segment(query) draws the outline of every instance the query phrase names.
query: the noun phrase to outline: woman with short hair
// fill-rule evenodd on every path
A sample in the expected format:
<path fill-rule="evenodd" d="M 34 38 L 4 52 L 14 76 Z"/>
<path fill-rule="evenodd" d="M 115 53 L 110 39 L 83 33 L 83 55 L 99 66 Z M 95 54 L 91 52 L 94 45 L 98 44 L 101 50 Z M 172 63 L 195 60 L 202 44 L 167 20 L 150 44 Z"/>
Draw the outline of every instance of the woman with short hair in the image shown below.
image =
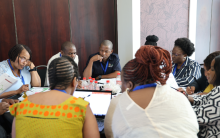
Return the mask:
<path fill-rule="evenodd" d="M 0 99 L 10 97 L 17 94 L 20 94 L 25 91 L 28 91 L 31 86 L 34 87 L 40 87 L 41 85 L 41 80 L 38 74 L 34 64 L 31 61 L 32 57 L 32 53 L 29 47 L 24 45 L 18 44 L 16 44 L 16 45 L 12 47 L 8 53 L 8 57 L 10 58 L 1 62 L 0 63 L 0 76 L 4 74 L 5 73 L 10 76 L 18 80 L 17 81 L 16 83 L 15 83 L 10 87 L 2 93 L 1 92 Z"/>
<path fill-rule="evenodd" d="M 78 138 L 99 138 L 99 134 L 97 122 L 89 106 L 89 103 L 80 98 L 73 97 L 72 95 L 76 88 L 78 83 L 77 79 L 79 75 L 77 66 L 73 59 L 67 56 L 62 56 L 62 57 L 54 59 L 50 64 L 48 69 L 49 73 L 50 91 L 36 94 L 29 96 L 23 101 L 20 103 L 15 104 L 10 107 L 10 113 L 15 117 L 13 122 L 12 133 L 12 137 L 45 138 L 71 138 L 69 137 Z"/>
<path fill-rule="evenodd" d="M 171 59 L 170 55 L 168 51 L 156 46 L 148 46 L 143 46 L 135 53 L 135 58 L 126 63 L 122 70 L 121 77 L 122 85 L 122 89 L 123 93 L 112 100 L 105 119 L 105 133 L 107 138 L 115 137 L 136 138 L 143 138 L 147 137 L 152 138 L 178 138 L 182 137 L 187 138 L 196 138 L 198 130 L 198 125 L 195 114 L 192 109 L 190 104 L 184 95 L 182 95 L 172 88 L 165 84 L 172 69 Z"/>

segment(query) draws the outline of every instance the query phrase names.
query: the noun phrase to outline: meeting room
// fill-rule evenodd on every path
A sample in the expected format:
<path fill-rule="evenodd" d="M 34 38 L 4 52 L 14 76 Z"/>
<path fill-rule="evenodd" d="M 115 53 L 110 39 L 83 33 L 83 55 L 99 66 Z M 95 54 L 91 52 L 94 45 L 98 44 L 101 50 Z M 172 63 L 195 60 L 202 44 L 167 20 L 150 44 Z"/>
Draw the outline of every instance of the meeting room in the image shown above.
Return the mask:
<path fill-rule="evenodd" d="M 220 41 L 220 35 L 219 0 L 0 0 L 0 129 L 0 138 L 220 138 L 220 79 Z"/>

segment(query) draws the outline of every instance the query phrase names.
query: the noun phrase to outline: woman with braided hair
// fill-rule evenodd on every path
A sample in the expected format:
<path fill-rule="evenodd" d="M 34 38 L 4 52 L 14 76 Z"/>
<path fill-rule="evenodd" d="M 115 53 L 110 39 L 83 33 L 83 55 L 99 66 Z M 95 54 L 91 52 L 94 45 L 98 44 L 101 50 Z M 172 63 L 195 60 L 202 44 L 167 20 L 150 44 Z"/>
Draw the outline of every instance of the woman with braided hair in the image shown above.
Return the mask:
<path fill-rule="evenodd" d="M 15 104 L 9 108 L 12 115 L 15 116 L 13 123 L 12 132 L 12 137 L 49 138 L 88 138 L 99 138 L 99 134 L 98 127 L 96 120 L 89 106 L 89 103 L 80 98 L 73 97 L 72 95 L 76 88 L 78 83 L 77 80 L 79 74 L 77 66 L 73 59 L 67 56 L 63 56 L 55 59 L 50 63 L 48 71 L 49 73 L 50 91 L 29 96 L 25 100 L 20 103 Z"/>
<path fill-rule="evenodd" d="M 198 130 L 198 125 L 195 114 L 188 101 L 184 95 L 182 95 L 167 85 L 166 86 L 166 81 L 172 69 L 171 58 L 169 52 L 159 47 L 158 46 L 143 46 L 137 51 L 135 55 L 135 59 L 130 60 L 124 67 L 122 70 L 121 78 L 122 82 L 122 90 L 125 92 L 112 100 L 108 111 L 105 120 L 105 133 L 107 138 L 112 137 L 141 138 L 146 137 L 155 138 L 159 137 L 168 138 L 175 138 L 179 137 L 192 138 L 196 138 Z"/>

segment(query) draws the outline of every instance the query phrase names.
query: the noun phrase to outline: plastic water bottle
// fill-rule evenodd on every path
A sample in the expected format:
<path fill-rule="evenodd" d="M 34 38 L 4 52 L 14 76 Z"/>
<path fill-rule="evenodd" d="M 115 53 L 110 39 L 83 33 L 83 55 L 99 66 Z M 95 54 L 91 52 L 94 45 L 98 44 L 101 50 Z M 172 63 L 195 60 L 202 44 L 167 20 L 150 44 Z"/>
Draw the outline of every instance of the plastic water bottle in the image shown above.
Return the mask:
<path fill-rule="evenodd" d="M 121 87 L 122 83 L 121 82 L 121 78 L 120 71 L 118 74 L 117 72 L 116 83 L 117 84 Z"/>
<path fill-rule="evenodd" d="M 107 91 L 111 91 L 112 90 L 110 85 L 110 81 L 108 80 L 106 81 L 105 90 Z"/>
<path fill-rule="evenodd" d="M 92 77 L 89 77 L 89 83 L 90 81 L 91 79 L 92 81 Z"/>
<path fill-rule="evenodd" d="M 82 89 L 88 89 L 87 85 L 88 85 L 86 81 L 86 77 L 83 77 L 82 84 Z"/>
<path fill-rule="evenodd" d="M 92 78 L 93 83 L 93 87 L 95 84 L 95 78 Z"/>
<path fill-rule="evenodd" d="M 98 84 L 98 81 L 95 81 L 94 90 L 100 90 L 100 88 Z"/>
<path fill-rule="evenodd" d="M 90 90 L 94 90 L 94 88 L 93 81 L 91 79 L 90 82 L 88 86 L 89 91 Z"/>

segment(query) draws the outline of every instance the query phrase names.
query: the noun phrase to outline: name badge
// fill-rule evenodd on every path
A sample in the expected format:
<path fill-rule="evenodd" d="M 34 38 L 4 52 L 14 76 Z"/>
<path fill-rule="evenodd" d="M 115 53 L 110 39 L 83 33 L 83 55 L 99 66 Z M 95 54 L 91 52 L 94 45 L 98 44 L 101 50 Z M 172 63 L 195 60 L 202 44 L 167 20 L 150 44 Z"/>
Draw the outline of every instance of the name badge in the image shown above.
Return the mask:
<path fill-rule="evenodd" d="M 108 67 L 114 67 L 112 66 L 114 65 L 109 63 Z"/>

